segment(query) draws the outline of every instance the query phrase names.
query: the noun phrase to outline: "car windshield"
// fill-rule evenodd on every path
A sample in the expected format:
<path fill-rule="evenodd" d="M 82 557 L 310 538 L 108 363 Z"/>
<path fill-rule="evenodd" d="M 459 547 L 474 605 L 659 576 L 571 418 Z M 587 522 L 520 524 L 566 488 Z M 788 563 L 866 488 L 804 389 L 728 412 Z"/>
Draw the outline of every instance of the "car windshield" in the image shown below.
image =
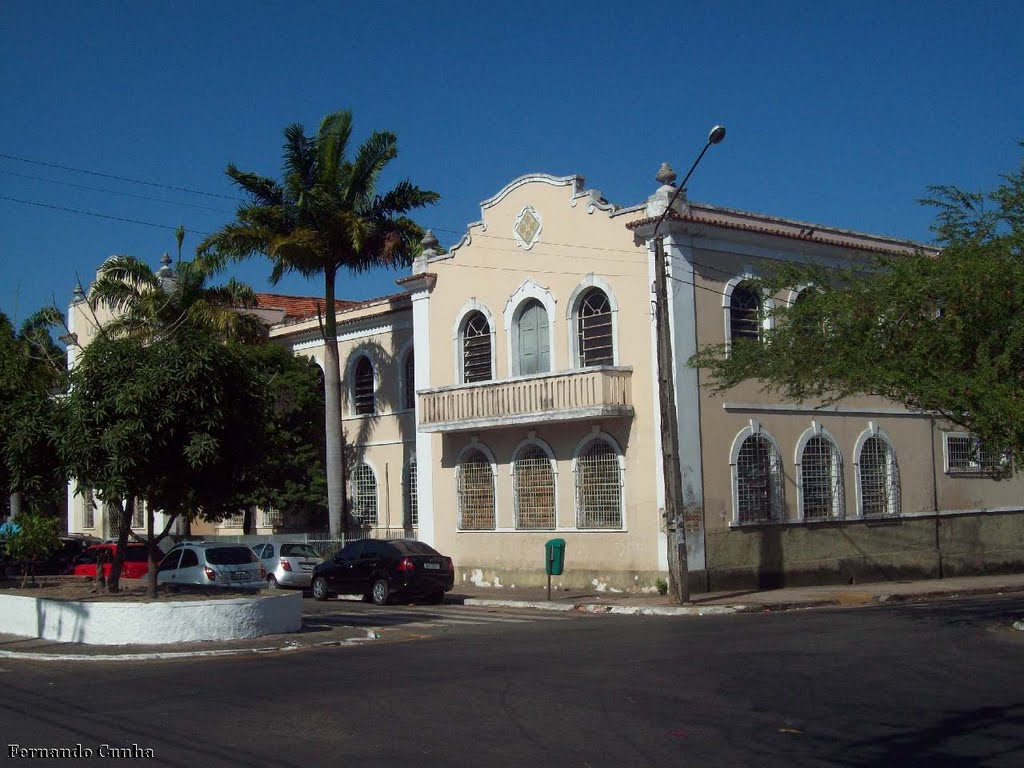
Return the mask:
<path fill-rule="evenodd" d="M 319 554 L 309 544 L 282 544 L 280 554 L 283 557 L 287 556 L 294 557 L 308 557 L 319 558 Z"/>
<path fill-rule="evenodd" d="M 243 546 L 226 546 L 222 547 L 209 548 L 205 550 L 207 563 L 214 565 L 238 565 L 258 562 L 258 558 L 251 548 Z"/>
<path fill-rule="evenodd" d="M 437 551 L 428 545 L 422 542 L 414 540 L 396 540 L 388 542 L 393 546 L 402 554 L 439 555 Z"/>

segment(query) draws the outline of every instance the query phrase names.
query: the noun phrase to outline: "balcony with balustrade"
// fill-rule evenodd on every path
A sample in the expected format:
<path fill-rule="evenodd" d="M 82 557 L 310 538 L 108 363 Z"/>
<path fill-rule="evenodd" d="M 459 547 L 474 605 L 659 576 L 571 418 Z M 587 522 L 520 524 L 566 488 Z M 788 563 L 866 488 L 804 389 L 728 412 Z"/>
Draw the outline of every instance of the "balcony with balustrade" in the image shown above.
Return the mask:
<path fill-rule="evenodd" d="M 631 390 L 632 367 L 599 366 L 584 369 L 449 386 L 420 391 L 418 395 L 420 408 L 419 430 L 427 432 L 462 432 L 524 424 L 558 422 L 614 417 L 631 417 L 634 413 Z"/>

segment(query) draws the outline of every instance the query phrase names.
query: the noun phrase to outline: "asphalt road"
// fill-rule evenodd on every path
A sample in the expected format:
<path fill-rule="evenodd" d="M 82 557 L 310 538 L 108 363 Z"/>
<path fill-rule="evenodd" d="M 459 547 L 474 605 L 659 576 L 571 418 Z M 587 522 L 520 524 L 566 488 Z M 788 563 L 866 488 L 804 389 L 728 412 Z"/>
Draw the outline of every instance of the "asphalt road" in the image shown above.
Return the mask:
<path fill-rule="evenodd" d="M 475 614 L 465 606 L 377 609 L 375 613 L 415 614 L 383 629 L 380 640 L 365 645 L 226 659 L 77 666 L 61 663 L 0 661 L 0 730 L 7 745 L 93 749 L 94 758 L 66 764 L 109 764 L 98 753 L 101 744 L 154 750 L 154 759 L 130 761 L 136 765 L 309 767 L 314 766 L 846 766 L 857 768 L 900 766 L 1024 766 L 1024 634 L 1007 628 L 1010 619 L 1024 616 L 1021 596 L 938 603 L 695 618 L 568 615 L 556 620 L 518 618 L 527 612 L 485 612 L 492 620 L 458 624 L 443 619 Z M 9 764 L 65 764 L 60 761 L 19 759 Z"/>

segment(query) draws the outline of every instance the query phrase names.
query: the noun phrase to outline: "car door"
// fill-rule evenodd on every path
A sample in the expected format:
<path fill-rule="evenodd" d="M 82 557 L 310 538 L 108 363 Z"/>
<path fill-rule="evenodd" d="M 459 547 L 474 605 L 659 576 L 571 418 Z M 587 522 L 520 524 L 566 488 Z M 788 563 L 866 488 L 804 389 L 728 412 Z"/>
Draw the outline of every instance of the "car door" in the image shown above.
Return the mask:
<path fill-rule="evenodd" d="M 185 584 L 203 584 L 207 583 L 202 570 L 198 555 L 195 549 L 189 548 L 184 548 L 182 552 L 182 557 L 177 569 L 175 582 Z"/>
<path fill-rule="evenodd" d="M 328 582 L 330 591 L 342 594 L 351 594 L 354 581 L 353 570 L 363 546 L 363 541 L 355 541 L 345 546 L 334 559 L 330 568 L 325 569 L 325 577 Z"/>
<path fill-rule="evenodd" d="M 382 567 L 385 543 L 377 540 L 366 540 L 352 571 L 353 575 L 351 590 L 351 594 L 369 594 L 374 576 Z"/>
<path fill-rule="evenodd" d="M 168 552 L 160 562 L 158 566 L 157 579 L 158 583 L 172 583 L 176 581 L 177 570 L 182 551 L 181 549 L 174 548 Z"/>

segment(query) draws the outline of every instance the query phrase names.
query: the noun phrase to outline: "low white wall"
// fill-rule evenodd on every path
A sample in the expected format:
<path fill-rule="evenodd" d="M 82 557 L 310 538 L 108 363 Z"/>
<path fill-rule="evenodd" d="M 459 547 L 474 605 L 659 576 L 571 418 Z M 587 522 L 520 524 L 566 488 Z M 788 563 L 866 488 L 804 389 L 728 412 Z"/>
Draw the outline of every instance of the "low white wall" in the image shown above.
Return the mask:
<path fill-rule="evenodd" d="M 120 602 L 84 602 L 52 600 L 21 596 L 0 596 L 0 632 L 64 642 L 76 642 L 99 645 L 164 644 L 198 641 L 243 639 L 297 631 L 301 628 L 302 594 L 298 592 L 292 594 L 208 600 L 180 601 L 165 600 L 148 603 Z"/>

